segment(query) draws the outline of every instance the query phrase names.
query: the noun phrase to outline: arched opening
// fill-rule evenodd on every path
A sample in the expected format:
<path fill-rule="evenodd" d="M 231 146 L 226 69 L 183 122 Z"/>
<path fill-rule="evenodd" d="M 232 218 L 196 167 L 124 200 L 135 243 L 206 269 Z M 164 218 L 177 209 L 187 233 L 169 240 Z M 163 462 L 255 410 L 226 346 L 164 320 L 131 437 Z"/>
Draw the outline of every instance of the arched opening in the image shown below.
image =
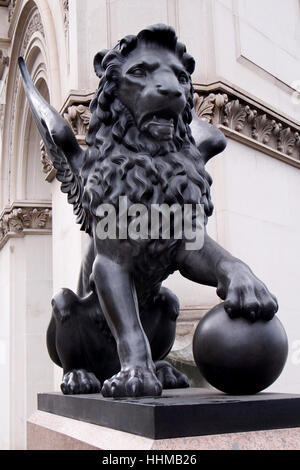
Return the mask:
<path fill-rule="evenodd" d="M 22 84 L 20 83 L 16 97 L 15 108 L 15 118 L 13 132 L 12 146 L 13 150 L 11 164 L 11 184 L 10 195 L 12 200 L 24 201 L 51 202 L 51 187 L 45 180 L 41 162 L 41 140 L 26 99 Z M 43 44 L 39 38 L 36 38 L 26 57 L 26 65 L 37 89 L 46 101 L 50 102 L 50 90 L 48 84 L 48 77 L 47 68 Z"/>

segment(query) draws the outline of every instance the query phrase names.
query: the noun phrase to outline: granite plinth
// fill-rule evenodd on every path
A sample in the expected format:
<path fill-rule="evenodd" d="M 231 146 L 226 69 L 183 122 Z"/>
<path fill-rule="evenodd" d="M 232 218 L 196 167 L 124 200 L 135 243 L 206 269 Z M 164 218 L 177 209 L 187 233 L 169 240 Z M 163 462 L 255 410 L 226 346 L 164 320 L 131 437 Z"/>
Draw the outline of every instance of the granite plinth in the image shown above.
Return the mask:
<path fill-rule="evenodd" d="M 295 428 L 222 434 L 218 435 L 199 436 L 165 439 L 152 439 L 68 418 L 37 410 L 29 419 L 27 423 L 27 450 L 86 450 L 121 451 L 175 451 L 224 450 L 300 450 L 300 428 Z"/>
<path fill-rule="evenodd" d="M 60 393 L 47 393 L 38 395 L 38 410 L 88 423 L 153 439 L 164 439 L 221 434 L 300 427 L 300 395 L 265 393 L 248 396 L 230 396 L 214 391 L 195 389 L 184 389 L 186 390 L 164 391 L 162 397 L 153 398 L 147 397 L 135 399 L 131 398 L 119 399 L 104 398 L 99 394 L 66 396 Z"/>

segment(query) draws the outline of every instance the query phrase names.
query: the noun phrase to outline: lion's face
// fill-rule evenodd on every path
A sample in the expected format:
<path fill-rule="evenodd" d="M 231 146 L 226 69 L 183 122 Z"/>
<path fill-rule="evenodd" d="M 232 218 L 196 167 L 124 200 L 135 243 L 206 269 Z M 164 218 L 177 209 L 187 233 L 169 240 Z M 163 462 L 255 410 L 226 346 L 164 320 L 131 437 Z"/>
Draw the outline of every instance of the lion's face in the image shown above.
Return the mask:
<path fill-rule="evenodd" d="M 140 131 L 159 141 L 165 141 L 172 140 L 174 136 L 179 117 L 187 105 L 191 87 L 190 78 L 184 66 L 174 53 L 156 45 L 142 45 L 131 52 L 121 68 L 118 86 L 118 98 L 130 111 L 135 120 L 136 125 Z"/>

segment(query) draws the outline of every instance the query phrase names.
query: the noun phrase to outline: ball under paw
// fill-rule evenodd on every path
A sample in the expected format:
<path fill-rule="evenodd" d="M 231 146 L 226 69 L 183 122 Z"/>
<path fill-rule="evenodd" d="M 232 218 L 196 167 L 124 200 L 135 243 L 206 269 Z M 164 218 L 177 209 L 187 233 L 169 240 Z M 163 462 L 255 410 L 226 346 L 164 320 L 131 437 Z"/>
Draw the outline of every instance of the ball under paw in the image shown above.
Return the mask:
<path fill-rule="evenodd" d="M 241 317 L 233 319 L 229 317 L 224 308 L 224 303 L 213 308 L 199 323 L 194 335 L 193 344 L 194 359 L 200 371 L 208 383 L 219 390 L 229 394 L 255 394 L 270 386 L 280 375 L 286 362 L 288 351 L 288 343 L 285 331 L 280 321 L 276 316 L 270 321 L 264 321 L 260 320 L 253 323 Z"/>

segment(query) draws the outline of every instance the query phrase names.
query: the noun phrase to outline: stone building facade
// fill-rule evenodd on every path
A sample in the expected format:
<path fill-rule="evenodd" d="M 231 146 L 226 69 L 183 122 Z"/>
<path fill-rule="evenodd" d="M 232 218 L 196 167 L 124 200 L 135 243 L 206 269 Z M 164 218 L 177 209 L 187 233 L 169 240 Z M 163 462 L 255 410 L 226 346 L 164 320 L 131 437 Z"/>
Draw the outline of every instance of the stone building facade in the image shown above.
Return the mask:
<path fill-rule="evenodd" d="M 61 371 L 52 364 L 46 351 L 45 334 L 51 313 L 50 304 L 52 294 L 62 287 L 75 289 L 86 238 L 75 224 L 73 213 L 55 179 L 55 172 L 41 143 L 26 102 L 17 65 L 18 56 L 23 56 L 36 86 L 45 99 L 61 112 L 71 125 L 81 145 L 85 146 L 84 137 L 90 119 L 89 103 L 98 83 L 92 65 L 94 56 L 99 50 L 113 46 L 123 36 L 137 32 L 147 25 L 162 22 L 174 26 L 181 40 L 196 59 L 196 70 L 193 76 L 195 91 L 195 110 L 200 117 L 218 126 L 228 138 L 228 146 L 225 152 L 209 163 L 208 168 L 214 179 L 213 196 L 215 211 L 209 223 L 209 232 L 220 244 L 247 263 L 278 297 L 280 307 L 279 315 L 288 333 L 290 352 L 285 370 L 271 390 L 300 393 L 300 317 L 299 300 L 300 254 L 300 4 L 299 0 L 284 2 L 280 0 L 0 0 L 0 424 L 0 449 L 21 449 L 26 447 L 26 420 L 35 408 L 37 392 L 58 389 Z M 219 301 L 214 289 L 196 285 L 175 274 L 166 283 L 180 297 L 181 311 L 176 343 L 171 358 L 192 368 L 191 342 L 193 329 L 202 315 Z"/>

